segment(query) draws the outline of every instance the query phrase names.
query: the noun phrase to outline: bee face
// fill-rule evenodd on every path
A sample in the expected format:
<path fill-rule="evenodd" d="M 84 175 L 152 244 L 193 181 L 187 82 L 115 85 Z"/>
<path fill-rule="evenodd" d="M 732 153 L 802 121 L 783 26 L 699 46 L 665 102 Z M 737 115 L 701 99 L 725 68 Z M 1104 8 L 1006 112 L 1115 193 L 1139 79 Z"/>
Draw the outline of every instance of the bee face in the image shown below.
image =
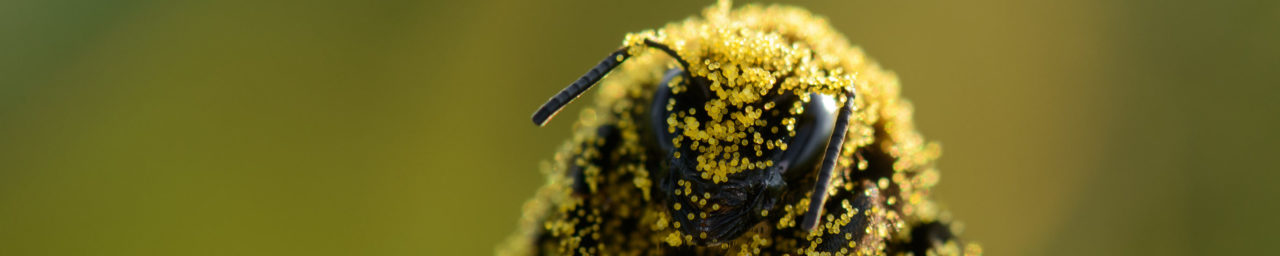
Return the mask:
<path fill-rule="evenodd" d="M 704 238 L 700 236 L 693 238 L 696 244 L 716 244 L 736 238 L 749 228 L 764 220 L 764 212 L 776 210 L 777 203 L 787 190 L 801 187 L 787 184 L 804 184 L 804 178 L 815 171 L 817 159 L 831 134 L 836 108 L 833 97 L 812 93 L 807 102 L 792 93 L 767 93 L 760 104 L 760 123 L 791 124 L 783 131 L 779 125 L 771 129 L 749 128 L 745 131 L 757 137 L 735 141 L 725 140 L 729 147 L 750 148 L 730 154 L 703 154 L 708 147 L 719 147 L 720 141 L 713 145 L 681 143 L 686 138 L 715 132 L 715 128 L 690 128 L 691 123 L 714 123 L 715 119 L 704 110 L 714 108 L 706 103 L 713 98 L 708 93 L 707 78 L 694 76 L 692 80 L 685 80 L 685 70 L 671 69 L 666 75 L 653 97 L 649 118 L 651 127 L 659 127 L 653 134 L 653 139 L 659 143 L 651 155 L 664 159 L 666 164 L 659 171 L 659 191 L 672 201 L 671 213 L 681 224 L 683 232 L 691 234 L 709 234 Z M 711 167 L 700 163 L 712 162 L 721 163 L 735 161 L 747 166 L 721 179 L 712 178 Z M 781 111 L 772 106 L 802 106 L 788 111 Z M 741 108 L 728 108 L 735 113 L 751 112 Z M 686 121 L 669 122 L 682 119 Z"/>

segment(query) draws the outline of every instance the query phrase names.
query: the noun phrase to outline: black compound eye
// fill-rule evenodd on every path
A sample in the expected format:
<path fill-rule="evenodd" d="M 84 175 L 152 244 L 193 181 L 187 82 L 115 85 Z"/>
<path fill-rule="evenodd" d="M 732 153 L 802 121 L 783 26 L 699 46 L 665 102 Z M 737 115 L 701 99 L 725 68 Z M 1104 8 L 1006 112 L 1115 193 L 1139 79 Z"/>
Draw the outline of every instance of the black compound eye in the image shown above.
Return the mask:
<path fill-rule="evenodd" d="M 671 88 L 667 85 L 673 82 L 682 82 L 685 72 L 677 68 L 673 68 L 666 72 L 662 81 L 657 86 L 649 112 L 649 126 L 651 130 L 652 136 L 659 146 L 657 149 L 662 157 L 669 157 L 669 154 L 677 151 L 672 141 L 675 131 L 671 129 L 667 121 L 667 117 L 675 108 L 674 104 L 678 103 L 674 97 Z"/>

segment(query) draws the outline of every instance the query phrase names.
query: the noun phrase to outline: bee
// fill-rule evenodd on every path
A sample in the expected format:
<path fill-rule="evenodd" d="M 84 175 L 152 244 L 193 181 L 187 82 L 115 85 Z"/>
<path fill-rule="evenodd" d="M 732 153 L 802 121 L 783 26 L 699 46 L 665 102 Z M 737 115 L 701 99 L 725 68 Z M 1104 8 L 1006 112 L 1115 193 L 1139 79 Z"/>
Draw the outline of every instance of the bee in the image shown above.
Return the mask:
<path fill-rule="evenodd" d="M 910 102 L 899 97 L 899 80 L 851 45 L 823 19 L 797 7 L 749 5 L 733 10 L 729 1 L 719 1 L 697 17 L 625 36 L 623 46 L 547 101 L 531 117 L 539 127 L 551 120 L 562 108 L 594 86 L 600 91 L 595 106 L 584 111 L 575 126 L 577 132 L 542 169 L 549 179 L 526 204 L 518 231 L 498 250 L 499 254 L 592 254 L 659 255 L 682 254 L 853 254 L 980 255 L 981 247 L 960 242 L 951 219 L 928 196 L 940 175 L 933 162 L 940 154 L 939 144 L 924 140 L 914 127 Z"/>

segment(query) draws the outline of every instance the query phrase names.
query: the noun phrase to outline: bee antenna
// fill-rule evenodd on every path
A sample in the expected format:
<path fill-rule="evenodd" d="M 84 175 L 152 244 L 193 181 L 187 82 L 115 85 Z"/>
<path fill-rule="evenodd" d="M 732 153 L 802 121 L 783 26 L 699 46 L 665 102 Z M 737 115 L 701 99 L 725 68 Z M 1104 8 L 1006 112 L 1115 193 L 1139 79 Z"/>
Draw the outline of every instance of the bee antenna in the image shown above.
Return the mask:
<path fill-rule="evenodd" d="M 585 74 L 553 96 L 537 110 L 533 113 L 532 120 L 535 125 L 543 126 L 569 103 L 580 96 L 584 92 L 589 89 L 613 69 L 631 56 L 629 52 L 630 47 L 624 47 L 612 53 Z M 685 70 L 687 71 L 689 66 L 687 62 L 668 46 L 645 38 L 644 45 L 660 50 L 676 59 Z M 686 81 L 693 81 L 689 72 L 685 72 Z"/>
<path fill-rule="evenodd" d="M 628 48 L 625 47 L 612 53 L 585 74 L 553 96 L 545 103 L 533 114 L 532 119 L 533 123 L 539 126 L 543 126 L 567 104 L 578 97 L 598 81 L 606 74 L 624 61 L 629 57 Z"/>
<path fill-rule="evenodd" d="M 692 81 L 692 76 L 688 74 L 692 71 L 690 71 L 688 62 L 681 57 L 677 52 L 673 50 L 668 46 L 664 44 L 647 39 L 643 41 L 645 45 L 662 51 L 676 60 L 686 72 L 684 72 L 686 77 L 686 81 Z"/>
<path fill-rule="evenodd" d="M 852 115 L 854 93 L 849 93 L 845 103 L 841 108 L 823 158 L 822 164 L 818 174 L 818 178 L 810 197 L 809 207 L 802 225 L 803 230 L 812 231 L 817 226 L 830 189 L 830 181 L 836 163 L 843 145 L 848 127 L 849 120 Z"/>

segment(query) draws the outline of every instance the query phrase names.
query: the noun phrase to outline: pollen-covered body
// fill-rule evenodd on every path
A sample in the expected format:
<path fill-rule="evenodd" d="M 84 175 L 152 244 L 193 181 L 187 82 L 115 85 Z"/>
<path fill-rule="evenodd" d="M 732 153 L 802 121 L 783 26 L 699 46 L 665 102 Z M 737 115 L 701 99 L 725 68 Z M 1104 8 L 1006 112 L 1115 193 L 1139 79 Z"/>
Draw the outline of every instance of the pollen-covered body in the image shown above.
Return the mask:
<path fill-rule="evenodd" d="M 733 254 L 905 254 L 931 252 L 948 255 L 981 253 L 977 246 L 959 244 L 947 218 L 929 198 L 929 191 L 940 176 L 933 163 L 940 153 L 939 145 L 925 141 L 913 126 L 910 103 L 900 98 L 897 77 L 872 62 L 821 19 L 797 8 L 778 6 L 747 6 L 731 11 L 726 1 L 705 10 L 701 17 L 629 35 L 623 44 L 630 58 L 599 82 L 595 106 L 584 111 L 574 126 L 575 134 L 542 168 L 549 179 L 526 205 L 519 229 L 498 251 L 503 254 L 602 254 L 606 255 Z M 809 157 L 790 157 L 805 142 L 824 141 L 831 134 L 810 135 L 800 128 L 825 124 L 810 120 L 815 111 L 835 111 L 814 106 L 847 104 L 853 109 L 829 185 L 815 186 L 817 164 Z M 815 229 L 800 228 L 810 204 L 809 192 L 830 186 Z M 780 168 L 796 169 L 767 182 L 757 173 Z M 750 185 L 758 183 L 785 184 L 785 190 L 771 191 Z M 669 47 L 667 55 L 657 49 L 641 47 L 647 41 Z M 681 177 L 670 169 L 685 164 L 692 167 Z M 706 98 L 690 105 L 687 97 Z"/>

